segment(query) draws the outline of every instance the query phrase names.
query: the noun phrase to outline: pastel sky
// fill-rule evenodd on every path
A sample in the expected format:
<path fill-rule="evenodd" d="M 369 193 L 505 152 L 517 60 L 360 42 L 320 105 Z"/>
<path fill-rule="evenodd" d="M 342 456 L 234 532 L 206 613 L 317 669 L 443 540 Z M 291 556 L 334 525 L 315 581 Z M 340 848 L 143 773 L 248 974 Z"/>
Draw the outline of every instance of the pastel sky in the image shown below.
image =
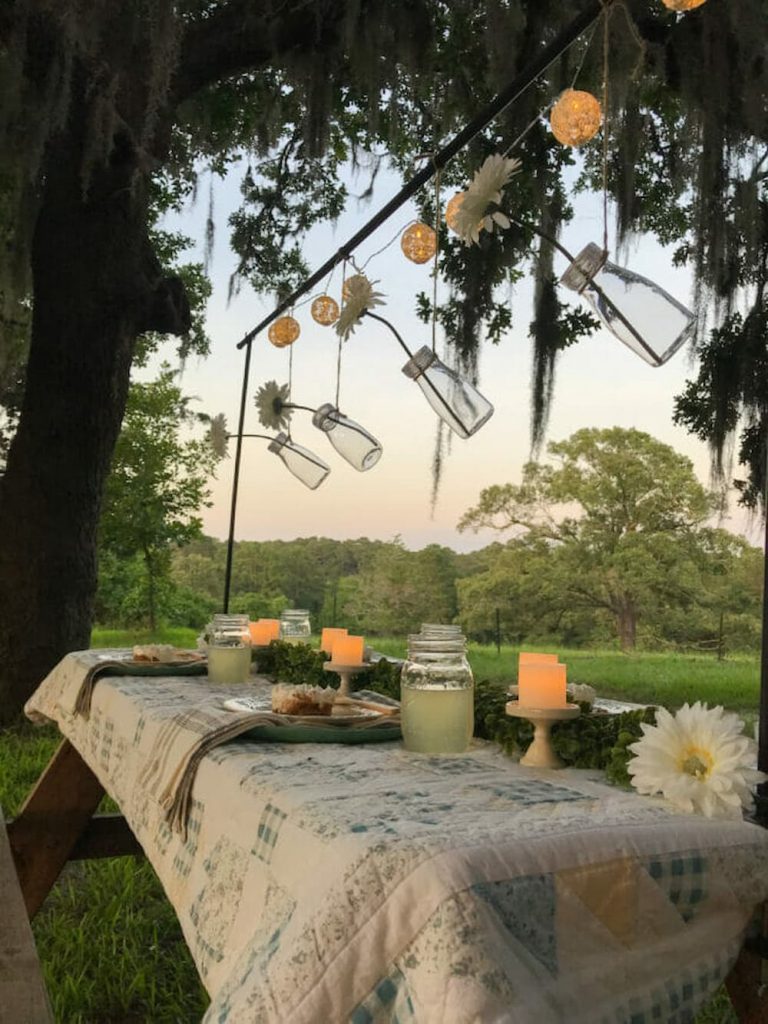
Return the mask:
<path fill-rule="evenodd" d="M 415 383 L 400 373 L 405 356 L 384 326 L 365 322 L 344 347 L 339 407 L 380 439 L 385 452 L 375 469 L 360 474 L 340 458 L 306 413 L 294 413 L 293 440 L 311 449 L 331 465 L 333 471 L 317 491 L 308 491 L 259 440 L 245 440 L 236 539 L 259 540 L 320 536 L 342 539 L 363 536 L 388 540 L 399 534 L 410 549 L 436 543 L 467 551 L 499 539 L 491 532 L 460 534 L 455 525 L 487 485 L 518 481 L 529 451 L 531 343 L 526 334 L 531 317 L 531 285 L 524 281 L 511 296 L 515 326 L 499 346 L 483 346 L 480 367 L 480 389 L 496 408 L 492 419 L 470 440 L 453 439 L 434 515 L 430 510 L 431 467 L 436 427 L 435 416 Z M 565 352 L 559 362 L 548 439 L 563 439 L 581 427 L 633 427 L 644 430 L 689 456 L 702 483 L 709 479 L 707 448 L 672 423 L 673 400 L 691 371 L 690 353 L 682 349 L 664 368 L 651 368 L 605 330 Z M 207 361 L 190 360 L 183 377 L 184 393 L 196 395 L 206 413 L 225 413 L 230 429 L 236 429 L 244 356 L 236 343 L 273 308 L 270 299 L 256 295 L 246 283 L 229 303 L 228 282 L 235 263 L 229 247 L 228 215 L 238 204 L 239 167 L 228 178 L 216 184 L 214 209 L 217 232 L 212 269 L 214 292 L 206 316 L 213 351 Z M 397 241 L 369 262 L 365 271 L 387 298 L 383 310 L 413 349 L 430 342 L 429 329 L 414 317 L 415 293 L 430 289 L 429 266 L 418 267 L 404 259 Z M 312 408 L 335 398 L 337 338 L 333 330 L 314 324 L 307 304 L 295 312 L 303 332 L 293 347 L 293 399 Z M 304 246 L 308 265 L 318 267 L 399 189 L 396 177 L 382 174 L 371 202 L 363 205 L 351 199 L 348 211 L 336 225 L 314 229 Z M 683 303 L 689 301 L 690 281 L 686 271 L 672 267 L 670 254 L 646 239 L 630 255 L 627 265 L 656 281 Z M 261 432 L 252 396 L 263 381 L 288 379 L 288 351 L 275 349 L 263 334 L 254 341 L 246 431 Z M 575 203 L 577 214 L 562 239 L 572 252 L 601 237 L 601 202 L 598 196 L 578 196 Z M 222 463 L 212 487 L 212 507 L 204 513 L 204 530 L 223 539 L 228 529 L 233 460 Z M 388 243 L 414 218 L 413 210 L 405 207 L 355 254 L 359 266 Z M 206 209 L 203 200 L 168 223 L 198 240 L 192 258 L 201 259 Z M 723 525 L 746 532 L 755 544 L 760 534 L 735 507 Z M 342 272 L 337 269 L 330 290 L 338 298 Z"/>

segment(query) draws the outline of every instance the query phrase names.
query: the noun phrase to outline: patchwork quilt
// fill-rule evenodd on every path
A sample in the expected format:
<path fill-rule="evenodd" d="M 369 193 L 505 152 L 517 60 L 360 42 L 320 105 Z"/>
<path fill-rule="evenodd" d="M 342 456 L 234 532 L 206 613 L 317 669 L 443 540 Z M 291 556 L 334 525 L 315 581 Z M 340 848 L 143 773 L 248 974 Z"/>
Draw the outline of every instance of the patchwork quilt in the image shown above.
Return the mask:
<path fill-rule="evenodd" d="M 169 828 L 156 798 L 142 782 L 164 727 L 180 710 L 213 705 L 247 687 L 220 687 L 203 678 L 104 677 L 94 685 L 89 718 L 75 712 L 74 696 L 96 653 L 82 652 L 66 657 L 33 695 L 26 710 L 33 719 L 55 721 L 119 804 L 162 882 L 211 998 L 205 1024 L 465 1024 L 501 1022 L 516 1024 L 686 1024 L 725 977 L 738 951 L 754 907 L 768 897 L 768 832 L 742 822 L 720 822 L 674 813 L 663 802 L 605 786 L 595 773 L 525 769 L 488 744 L 477 743 L 464 755 L 436 756 L 407 753 L 398 742 L 363 746 L 267 743 L 241 737 L 206 755 L 195 778 L 186 838 Z"/>

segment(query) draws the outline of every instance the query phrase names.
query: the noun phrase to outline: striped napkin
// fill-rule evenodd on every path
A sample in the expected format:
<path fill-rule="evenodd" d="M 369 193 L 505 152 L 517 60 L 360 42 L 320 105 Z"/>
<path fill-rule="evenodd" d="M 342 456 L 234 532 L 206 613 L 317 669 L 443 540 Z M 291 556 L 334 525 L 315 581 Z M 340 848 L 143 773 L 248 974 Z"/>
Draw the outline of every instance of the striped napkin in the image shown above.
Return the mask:
<path fill-rule="evenodd" d="M 146 764 L 139 778 L 139 784 L 155 797 L 163 809 L 169 826 L 185 839 L 193 785 L 198 768 L 204 757 L 217 747 L 259 726 L 269 725 L 281 728 L 292 727 L 307 720 L 299 716 L 280 715 L 265 709 L 249 712 L 234 712 L 209 702 L 183 710 L 167 721 L 158 733 Z M 359 722 L 338 726 L 339 729 L 372 730 L 391 729 L 400 718 L 387 715 L 373 718 L 361 717 Z M 368 691 L 359 691 L 359 697 L 398 707 L 398 702 Z M 318 718 L 317 725 L 328 723 L 328 719 Z"/>

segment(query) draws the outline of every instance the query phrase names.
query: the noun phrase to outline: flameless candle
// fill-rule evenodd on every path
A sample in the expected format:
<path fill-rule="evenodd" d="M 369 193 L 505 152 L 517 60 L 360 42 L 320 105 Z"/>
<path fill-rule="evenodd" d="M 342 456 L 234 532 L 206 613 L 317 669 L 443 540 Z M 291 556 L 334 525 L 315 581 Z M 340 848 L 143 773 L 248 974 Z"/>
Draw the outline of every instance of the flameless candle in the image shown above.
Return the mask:
<path fill-rule="evenodd" d="M 554 654 L 531 652 L 520 652 L 519 657 L 519 665 L 534 663 L 558 663 L 558 656 Z"/>
<path fill-rule="evenodd" d="M 254 646 L 266 646 L 273 640 L 279 639 L 279 620 L 267 619 L 261 619 L 256 622 L 251 622 L 249 625 L 251 641 Z"/>
<path fill-rule="evenodd" d="M 364 638 L 360 636 L 343 635 L 335 638 L 332 645 L 332 662 L 339 665 L 363 665 Z"/>
<path fill-rule="evenodd" d="M 347 636 L 347 629 L 341 628 L 329 628 L 322 629 L 321 640 L 321 650 L 330 655 L 332 654 L 334 643 L 338 637 Z"/>
<path fill-rule="evenodd" d="M 519 706 L 531 708 L 560 708 L 566 706 L 566 666 L 549 662 L 530 662 L 520 664 L 518 683 L 519 689 Z"/>

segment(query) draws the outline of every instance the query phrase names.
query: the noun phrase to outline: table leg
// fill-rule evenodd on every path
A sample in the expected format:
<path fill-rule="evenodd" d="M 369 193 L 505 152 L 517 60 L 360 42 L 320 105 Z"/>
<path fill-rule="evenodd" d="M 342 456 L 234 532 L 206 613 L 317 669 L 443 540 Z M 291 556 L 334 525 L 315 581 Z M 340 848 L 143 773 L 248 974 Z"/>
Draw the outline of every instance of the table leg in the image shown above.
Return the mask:
<path fill-rule="evenodd" d="M 765 957 L 768 943 L 768 904 L 762 908 L 762 939 L 755 944 L 762 949 L 762 954 L 748 948 L 749 942 L 742 950 L 725 982 L 730 999 L 740 1024 L 764 1024 L 768 1019 L 768 961 Z"/>
<path fill-rule="evenodd" d="M 50 891 L 79 839 L 84 832 L 104 793 L 102 785 L 68 740 L 63 740 L 15 819 L 8 827 L 8 836 L 29 918 L 33 917 Z"/>

